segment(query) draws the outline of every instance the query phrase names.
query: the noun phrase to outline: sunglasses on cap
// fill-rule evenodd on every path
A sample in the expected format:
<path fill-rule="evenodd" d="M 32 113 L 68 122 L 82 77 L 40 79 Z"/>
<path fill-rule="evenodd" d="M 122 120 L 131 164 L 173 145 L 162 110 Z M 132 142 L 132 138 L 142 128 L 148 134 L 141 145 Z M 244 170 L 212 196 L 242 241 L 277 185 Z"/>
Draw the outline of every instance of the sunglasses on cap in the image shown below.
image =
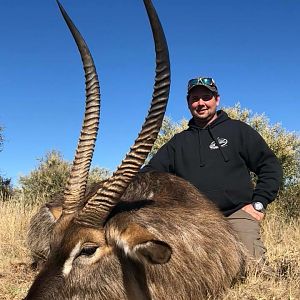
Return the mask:
<path fill-rule="evenodd" d="M 190 89 L 196 86 L 205 86 L 209 89 L 214 92 L 217 92 L 217 87 L 213 79 L 214 78 L 204 77 L 197 77 L 199 78 L 192 79 L 188 81 L 188 91 L 190 91 Z"/>

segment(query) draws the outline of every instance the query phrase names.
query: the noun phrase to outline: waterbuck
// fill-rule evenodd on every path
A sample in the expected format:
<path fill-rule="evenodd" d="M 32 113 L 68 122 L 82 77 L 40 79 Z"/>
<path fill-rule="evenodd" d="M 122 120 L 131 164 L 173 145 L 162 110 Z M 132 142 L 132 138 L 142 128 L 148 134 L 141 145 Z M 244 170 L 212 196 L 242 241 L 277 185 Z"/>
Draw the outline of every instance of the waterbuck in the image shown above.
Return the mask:
<path fill-rule="evenodd" d="M 86 180 L 97 132 L 99 117 L 99 87 L 95 68 L 87 46 L 70 19 L 60 4 L 60 9 L 72 33 L 80 51 L 86 73 L 87 83 L 86 111 L 80 138 L 69 181 L 61 201 L 63 210 L 58 211 L 58 220 L 53 219 L 49 244 L 50 248 L 46 261 L 31 287 L 25 300 L 44 299 L 76 299 L 80 300 L 105 299 L 146 299 L 217 299 L 232 283 L 243 270 L 245 261 L 244 251 L 228 223 L 214 205 L 193 186 L 184 180 L 172 175 L 154 172 L 143 174 L 138 173 L 148 154 L 159 132 L 167 103 L 170 85 L 169 59 L 167 45 L 160 22 L 150 0 L 144 0 L 153 33 L 156 53 L 156 75 L 153 95 L 149 112 L 141 131 L 133 146 L 111 178 L 99 184 L 96 189 L 86 195 Z"/>

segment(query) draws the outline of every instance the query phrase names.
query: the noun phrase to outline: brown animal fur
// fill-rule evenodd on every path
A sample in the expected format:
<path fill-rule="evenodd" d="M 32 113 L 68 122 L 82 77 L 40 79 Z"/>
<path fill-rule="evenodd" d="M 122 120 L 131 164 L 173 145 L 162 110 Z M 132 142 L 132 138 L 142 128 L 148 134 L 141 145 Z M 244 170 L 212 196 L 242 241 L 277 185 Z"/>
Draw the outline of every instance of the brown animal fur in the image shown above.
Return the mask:
<path fill-rule="evenodd" d="M 182 179 L 168 174 L 154 173 L 138 174 L 122 196 L 122 201 L 115 207 L 105 225 L 104 229 L 96 229 L 82 228 L 78 225 L 79 229 L 66 232 L 62 240 L 56 245 L 58 249 L 52 253 L 42 271 L 31 290 L 32 296 L 27 299 L 168 299 L 187 299 L 217 299 L 243 271 L 245 254 L 243 248 L 226 220 L 209 200 L 199 193 L 197 189 Z M 72 250 L 78 240 L 83 240 L 83 244 L 87 241 L 93 245 L 97 245 L 100 253 L 87 256 L 79 254 L 72 262 L 72 268 L 68 276 L 62 276 L 62 269 Z M 75 224 L 71 224 L 66 227 L 71 228 Z M 162 260 L 157 262 L 160 255 Z"/>
<path fill-rule="evenodd" d="M 46 203 L 42 205 L 36 214 L 31 218 L 27 235 L 27 246 L 29 250 L 32 261 L 32 267 L 35 269 L 41 269 L 47 258 L 50 250 L 50 237 L 56 222 L 62 214 L 62 209 L 63 193 L 57 194 L 50 200 Z M 98 189 L 102 186 L 104 181 L 100 181 L 102 182 L 92 184 L 87 187 L 86 195 L 81 204 L 80 207 L 83 207 L 86 202 L 86 200 L 96 193 Z"/>

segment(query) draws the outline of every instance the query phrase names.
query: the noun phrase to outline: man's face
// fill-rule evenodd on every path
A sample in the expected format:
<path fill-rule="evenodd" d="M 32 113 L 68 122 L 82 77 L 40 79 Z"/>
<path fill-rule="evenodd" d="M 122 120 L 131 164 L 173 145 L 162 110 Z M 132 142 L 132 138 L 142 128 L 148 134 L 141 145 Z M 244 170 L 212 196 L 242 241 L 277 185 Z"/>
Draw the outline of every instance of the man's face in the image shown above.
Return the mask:
<path fill-rule="evenodd" d="M 219 96 L 215 96 L 209 89 L 203 86 L 198 86 L 193 88 L 190 92 L 190 94 L 188 100 L 188 106 L 191 113 L 195 120 L 195 121 L 199 121 L 202 123 L 208 122 L 215 118 L 217 106 L 219 105 L 220 98 Z M 211 99 L 207 101 L 203 101 L 208 99 Z"/>

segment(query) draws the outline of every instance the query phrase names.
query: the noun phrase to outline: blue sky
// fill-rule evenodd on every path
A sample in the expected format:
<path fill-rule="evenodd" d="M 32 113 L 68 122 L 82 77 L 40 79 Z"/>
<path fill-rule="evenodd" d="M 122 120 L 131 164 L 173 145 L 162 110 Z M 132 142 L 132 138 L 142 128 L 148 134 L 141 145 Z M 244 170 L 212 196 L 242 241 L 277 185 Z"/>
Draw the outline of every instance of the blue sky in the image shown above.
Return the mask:
<path fill-rule="evenodd" d="M 172 83 L 167 115 L 176 121 L 189 116 L 185 100 L 187 80 L 198 75 L 212 76 L 217 82 L 221 96 L 221 106 L 232 106 L 239 101 L 243 107 L 258 113 L 265 113 L 272 123 L 280 122 L 286 130 L 300 132 L 299 117 L 300 100 L 298 94 L 300 83 L 300 20 L 299 16 L 300 2 L 295 0 L 254 0 L 250 1 L 222 0 L 209 1 L 191 0 L 153 0 L 165 30 L 169 46 L 172 76 Z M 13 178 L 15 184 L 20 175 L 28 174 L 38 163 L 36 159 L 53 149 L 59 150 L 66 160 L 72 161 L 80 129 L 84 105 L 84 78 L 79 54 L 54 0 L 34 1 L 2 0 L 0 14 L 1 41 L 0 70 L 0 125 L 5 127 L 4 135 L 5 139 L 3 150 L 0 154 L 0 174 Z M 88 43 L 96 64 L 100 80 L 102 105 L 101 110 L 100 130 L 92 164 L 113 170 L 118 165 L 136 137 L 146 114 L 151 97 L 155 66 L 152 36 L 142 1 L 134 0 L 97 1 L 93 0 L 61 0 L 62 3 Z"/>

